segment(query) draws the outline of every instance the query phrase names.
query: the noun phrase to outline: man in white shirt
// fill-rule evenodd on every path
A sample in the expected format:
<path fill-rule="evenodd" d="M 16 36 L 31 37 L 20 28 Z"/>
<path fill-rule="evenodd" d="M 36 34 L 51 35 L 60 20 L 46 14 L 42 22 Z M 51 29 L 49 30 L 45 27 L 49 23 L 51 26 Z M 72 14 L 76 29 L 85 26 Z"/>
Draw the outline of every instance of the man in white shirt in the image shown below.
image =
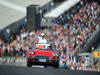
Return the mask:
<path fill-rule="evenodd" d="M 43 33 L 42 32 L 41 36 L 38 37 L 39 41 L 38 43 L 46 44 L 47 42 L 46 37 L 45 39 L 45 34 Z"/>

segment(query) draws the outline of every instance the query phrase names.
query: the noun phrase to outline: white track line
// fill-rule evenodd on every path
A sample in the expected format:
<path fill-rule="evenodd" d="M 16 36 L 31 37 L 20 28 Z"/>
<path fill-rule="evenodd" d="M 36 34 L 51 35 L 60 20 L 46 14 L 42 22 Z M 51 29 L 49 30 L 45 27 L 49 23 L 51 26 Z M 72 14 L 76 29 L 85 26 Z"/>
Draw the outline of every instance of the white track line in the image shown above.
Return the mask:
<path fill-rule="evenodd" d="M 0 0 L 0 4 L 6 7 L 11 8 L 15 10 L 19 11 L 23 13 L 26 13 L 26 8 L 18 5 L 4 0 Z"/>

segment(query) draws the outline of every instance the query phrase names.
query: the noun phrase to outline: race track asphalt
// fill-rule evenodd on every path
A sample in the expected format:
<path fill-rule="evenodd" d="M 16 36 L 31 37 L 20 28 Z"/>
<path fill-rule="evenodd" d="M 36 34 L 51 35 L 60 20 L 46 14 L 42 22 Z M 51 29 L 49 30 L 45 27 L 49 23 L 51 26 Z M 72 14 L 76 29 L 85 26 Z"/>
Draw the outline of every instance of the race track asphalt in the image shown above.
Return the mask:
<path fill-rule="evenodd" d="M 74 71 L 63 69 L 55 69 L 41 68 L 32 68 L 34 67 L 30 68 L 24 67 L 20 67 L 16 66 L 18 67 L 14 66 L 9 66 L 1 65 L 0 68 L 0 75 L 100 75 L 100 72 L 93 72 L 79 71 Z"/>

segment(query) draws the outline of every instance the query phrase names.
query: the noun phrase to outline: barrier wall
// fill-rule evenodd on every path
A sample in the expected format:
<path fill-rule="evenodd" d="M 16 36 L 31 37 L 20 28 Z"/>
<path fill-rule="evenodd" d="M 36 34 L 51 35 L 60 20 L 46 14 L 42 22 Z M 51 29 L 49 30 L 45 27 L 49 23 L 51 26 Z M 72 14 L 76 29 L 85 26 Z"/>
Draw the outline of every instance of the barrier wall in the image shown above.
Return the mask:
<path fill-rule="evenodd" d="M 26 66 L 26 57 L 0 57 L 0 65 L 6 65 L 19 66 Z"/>

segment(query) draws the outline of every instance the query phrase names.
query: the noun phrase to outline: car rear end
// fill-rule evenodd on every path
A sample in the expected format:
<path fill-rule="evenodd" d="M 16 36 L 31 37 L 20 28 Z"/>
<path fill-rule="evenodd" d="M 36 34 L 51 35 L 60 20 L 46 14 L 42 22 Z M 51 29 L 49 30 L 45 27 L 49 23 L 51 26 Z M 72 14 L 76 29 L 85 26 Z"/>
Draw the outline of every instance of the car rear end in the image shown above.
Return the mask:
<path fill-rule="evenodd" d="M 37 65 L 50 66 L 54 66 L 56 68 L 60 67 L 59 66 L 59 53 L 57 51 L 53 51 L 45 50 L 47 51 L 39 50 L 30 50 L 29 52 L 28 50 L 27 57 L 27 66 L 30 67 L 33 65 Z"/>

